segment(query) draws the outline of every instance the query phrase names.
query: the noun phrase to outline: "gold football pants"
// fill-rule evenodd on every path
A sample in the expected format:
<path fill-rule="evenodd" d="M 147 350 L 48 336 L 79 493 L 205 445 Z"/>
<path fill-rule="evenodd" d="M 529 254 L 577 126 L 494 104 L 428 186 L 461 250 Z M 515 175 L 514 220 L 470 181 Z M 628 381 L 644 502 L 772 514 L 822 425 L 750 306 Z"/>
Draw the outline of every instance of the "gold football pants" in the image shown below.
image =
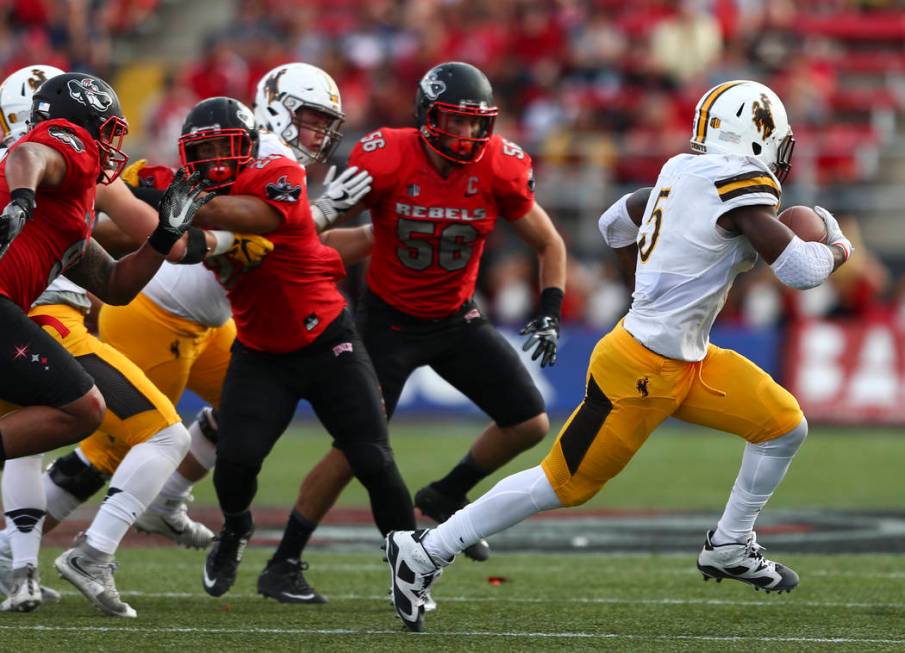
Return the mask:
<path fill-rule="evenodd" d="M 564 506 L 579 505 L 594 496 L 605 483 L 620 472 L 657 426 L 670 416 L 692 423 L 735 434 L 752 443 L 759 443 L 784 435 L 801 422 L 803 414 L 795 398 L 760 368 L 736 352 L 710 345 L 704 360 L 697 362 L 678 361 L 661 356 L 646 348 L 620 324 L 598 342 L 590 358 L 585 399 L 569 418 L 541 465 Z"/>

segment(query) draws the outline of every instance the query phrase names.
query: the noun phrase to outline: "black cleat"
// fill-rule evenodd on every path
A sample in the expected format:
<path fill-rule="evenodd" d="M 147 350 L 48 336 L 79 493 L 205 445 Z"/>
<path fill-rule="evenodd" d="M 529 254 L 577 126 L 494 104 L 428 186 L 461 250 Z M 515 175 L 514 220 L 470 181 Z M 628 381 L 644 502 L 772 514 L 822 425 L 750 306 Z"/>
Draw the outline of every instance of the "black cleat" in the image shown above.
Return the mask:
<path fill-rule="evenodd" d="M 312 588 L 305 579 L 303 573 L 309 566 L 307 562 L 291 559 L 271 560 L 259 576 L 257 585 L 258 593 L 265 597 L 272 598 L 282 603 L 305 604 L 325 604 L 328 600 Z"/>
<path fill-rule="evenodd" d="M 468 498 L 463 496 L 456 498 L 443 494 L 436 489 L 432 483 L 420 489 L 415 495 L 414 503 L 424 515 L 439 523 L 445 522 L 454 514 L 469 503 Z M 490 556 L 490 547 L 486 540 L 482 539 L 463 550 L 465 556 L 475 561 L 482 562 L 487 560 Z"/>
<path fill-rule="evenodd" d="M 206 558 L 203 570 L 203 588 L 210 596 L 219 597 L 226 593 L 235 582 L 238 567 L 245 549 L 254 531 L 253 527 L 246 532 L 240 534 L 225 528 L 213 539 L 213 545 Z"/>

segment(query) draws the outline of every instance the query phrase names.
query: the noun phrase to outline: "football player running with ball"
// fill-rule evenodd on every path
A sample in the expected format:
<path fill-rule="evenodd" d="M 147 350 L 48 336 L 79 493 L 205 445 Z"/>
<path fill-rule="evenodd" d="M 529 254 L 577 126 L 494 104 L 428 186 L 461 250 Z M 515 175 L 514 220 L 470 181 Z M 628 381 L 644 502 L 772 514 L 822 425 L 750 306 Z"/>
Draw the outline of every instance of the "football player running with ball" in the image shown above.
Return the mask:
<path fill-rule="evenodd" d="M 586 395 L 560 432 L 547 457 L 537 466 L 508 477 L 436 529 L 390 534 L 386 543 L 396 612 L 410 630 L 422 629 L 424 596 L 439 573 L 465 547 L 541 511 L 584 503 L 622 470 L 653 430 L 669 416 L 738 435 L 747 441 L 740 470 L 724 512 L 715 529 L 708 532 L 697 565 L 706 578 L 735 579 L 769 591 L 790 591 L 798 585 L 798 575 L 785 565 L 766 559 L 752 529 L 756 518 L 784 476 L 792 459 L 807 436 L 808 425 L 795 398 L 762 370 L 741 355 L 709 344 L 709 333 L 736 275 L 751 268 L 761 255 L 782 283 L 801 290 L 819 285 L 851 256 L 852 248 L 829 211 L 819 211 L 828 231 L 827 244 L 802 241 L 776 218 L 783 179 L 788 175 L 794 142 L 784 106 L 772 90 L 754 81 L 731 81 L 709 90 L 697 104 L 690 153 L 676 155 L 663 166 L 655 186 L 624 196 L 601 216 L 599 226 L 606 243 L 636 258 L 633 304 L 624 319 L 597 344 L 590 358 Z"/>
<path fill-rule="evenodd" d="M 549 427 L 543 399 L 516 352 L 479 310 L 472 298 L 484 243 L 501 217 L 511 223 L 520 237 L 538 253 L 542 289 L 539 314 L 522 332 L 529 336 L 525 346 L 543 366 L 554 365 L 565 279 L 566 249 L 549 216 L 535 200 L 531 158 L 518 146 L 492 133 L 497 112 L 490 82 L 480 70 L 466 63 L 448 62 L 430 69 L 421 80 L 416 97 L 416 128 L 383 128 L 361 139 L 350 156 L 349 165 L 372 174 L 372 190 L 349 215 L 368 207 L 373 221 L 374 242 L 367 279 L 367 291 L 358 309 L 358 327 L 378 374 L 388 417 L 392 417 L 407 377 L 426 364 L 475 403 L 493 420 L 449 474 L 416 492 L 415 503 L 424 514 L 441 523 L 469 501 L 465 494 L 484 478 L 543 439 Z M 306 478 L 275 557 L 298 558 L 320 519 L 324 516 L 353 475 L 339 451 L 332 449 Z M 465 554 L 479 561 L 490 555 L 486 541 L 471 542 Z"/>

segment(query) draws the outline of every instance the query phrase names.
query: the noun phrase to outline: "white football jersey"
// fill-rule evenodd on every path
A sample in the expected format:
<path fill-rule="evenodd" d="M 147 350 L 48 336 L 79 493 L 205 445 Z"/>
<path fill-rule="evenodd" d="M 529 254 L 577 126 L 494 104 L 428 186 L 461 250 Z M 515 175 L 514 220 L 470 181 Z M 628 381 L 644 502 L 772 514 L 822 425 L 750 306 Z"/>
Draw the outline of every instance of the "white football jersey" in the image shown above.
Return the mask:
<path fill-rule="evenodd" d="M 724 304 L 735 277 L 753 267 L 757 254 L 745 236 L 730 233 L 717 225 L 718 218 L 729 210 L 748 205 L 779 205 L 781 185 L 764 163 L 753 157 L 714 154 L 706 155 L 681 154 L 670 159 L 663 167 L 649 198 L 638 235 L 638 254 L 633 302 L 624 322 L 625 328 L 646 347 L 663 356 L 677 360 L 698 361 L 705 357 L 714 320 Z"/>
<path fill-rule="evenodd" d="M 282 155 L 292 160 L 296 160 L 296 156 L 290 147 L 285 144 L 278 136 L 269 131 L 259 130 L 259 144 L 257 154 L 258 159 L 275 154 Z"/>
<path fill-rule="evenodd" d="M 183 265 L 164 262 L 158 272 L 141 292 L 161 308 L 172 314 L 208 327 L 219 327 L 231 317 L 231 308 L 224 288 L 218 283 L 214 274 L 200 263 Z"/>

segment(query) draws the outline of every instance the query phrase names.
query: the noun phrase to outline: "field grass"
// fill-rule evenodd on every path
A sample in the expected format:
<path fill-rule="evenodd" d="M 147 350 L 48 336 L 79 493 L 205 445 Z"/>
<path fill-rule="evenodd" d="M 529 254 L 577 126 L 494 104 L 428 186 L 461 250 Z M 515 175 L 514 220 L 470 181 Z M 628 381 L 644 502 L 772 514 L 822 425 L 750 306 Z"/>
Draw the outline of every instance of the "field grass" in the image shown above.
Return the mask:
<path fill-rule="evenodd" d="M 308 553 L 311 581 L 331 599 L 325 606 L 284 606 L 254 595 L 254 582 L 270 551 L 251 546 L 232 592 L 218 600 L 204 595 L 200 584 L 202 553 L 167 547 L 120 550 L 117 584 L 139 613 L 138 620 L 125 622 L 99 616 L 80 595 L 67 591 L 62 602 L 25 615 L 0 614 L 0 651 L 492 651 L 504 648 L 514 651 L 905 651 L 905 569 L 902 555 L 783 554 L 782 560 L 799 570 L 803 585 L 790 595 L 764 595 L 738 583 L 704 583 L 694 567 L 695 549 L 681 555 L 554 553 L 501 553 L 484 565 L 459 560 L 434 589 L 439 611 L 428 616 L 425 635 L 403 633 L 385 596 L 389 578 L 379 553 L 340 553 L 317 548 Z M 813 432 L 769 508 L 902 509 L 901 461 L 905 459 L 905 435 L 892 431 L 817 430 Z M 674 427 L 655 434 L 628 468 L 590 506 L 600 508 L 656 508 L 720 512 L 736 472 L 742 444 L 730 436 Z M 434 424 L 397 424 L 393 430 L 393 446 L 412 491 L 445 472 L 462 454 L 481 425 L 464 422 Z M 256 505 L 290 507 L 300 478 L 327 448 L 327 439 L 313 427 L 303 425 L 280 442 L 266 464 Z M 537 463 L 549 444 L 543 444 L 494 476 Z M 48 584 L 61 589 L 50 564 L 59 549 L 49 548 L 42 553 L 42 567 Z M 342 497 L 341 506 L 366 506 L 365 492 L 356 484 Z M 198 505 L 215 503 L 209 481 L 197 487 Z M 488 582 L 489 575 L 506 579 L 497 585 Z"/>

